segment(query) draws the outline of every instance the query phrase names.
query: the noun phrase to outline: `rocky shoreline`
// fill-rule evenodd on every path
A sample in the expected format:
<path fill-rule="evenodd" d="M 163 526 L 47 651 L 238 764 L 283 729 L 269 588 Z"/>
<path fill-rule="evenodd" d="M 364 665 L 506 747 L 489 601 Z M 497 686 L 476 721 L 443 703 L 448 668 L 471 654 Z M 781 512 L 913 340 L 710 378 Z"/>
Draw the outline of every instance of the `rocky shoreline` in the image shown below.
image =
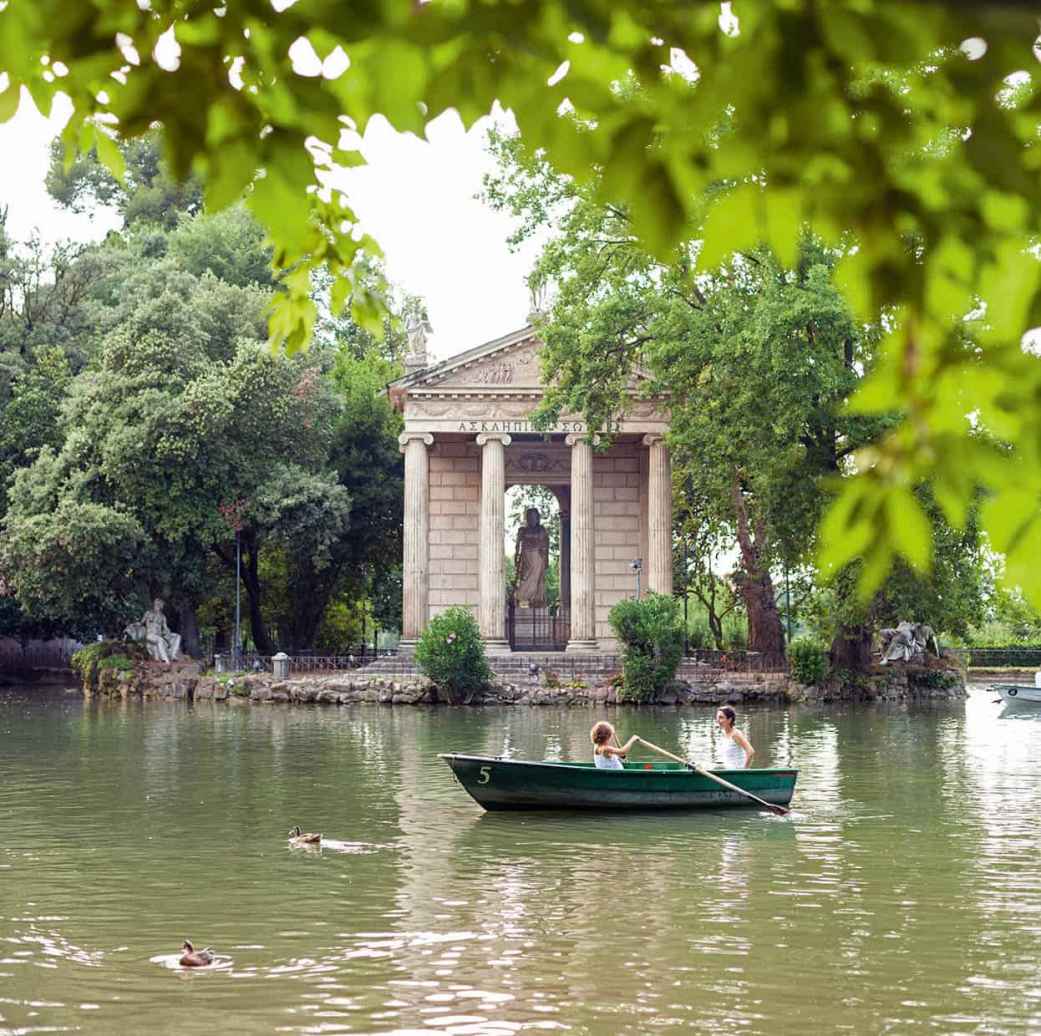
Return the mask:
<path fill-rule="evenodd" d="M 394 705 L 530 705 L 582 706 L 619 704 L 618 682 L 576 679 L 548 686 L 544 677 L 538 681 L 496 679 L 484 690 L 464 700 L 454 700 L 425 677 L 415 674 L 368 673 L 363 669 L 344 672 L 301 675 L 282 681 L 268 673 L 238 674 L 204 672 L 197 663 L 183 662 L 170 665 L 141 661 L 129 669 L 101 668 L 91 675 L 83 689 L 87 698 L 211 702 L 234 704 L 348 705 L 362 703 Z M 950 668 L 890 666 L 846 680 L 834 679 L 821 688 L 801 686 L 784 673 L 703 673 L 695 680 L 675 680 L 649 704 L 676 706 L 730 703 L 749 704 L 947 700 L 966 697 L 964 673 Z"/>

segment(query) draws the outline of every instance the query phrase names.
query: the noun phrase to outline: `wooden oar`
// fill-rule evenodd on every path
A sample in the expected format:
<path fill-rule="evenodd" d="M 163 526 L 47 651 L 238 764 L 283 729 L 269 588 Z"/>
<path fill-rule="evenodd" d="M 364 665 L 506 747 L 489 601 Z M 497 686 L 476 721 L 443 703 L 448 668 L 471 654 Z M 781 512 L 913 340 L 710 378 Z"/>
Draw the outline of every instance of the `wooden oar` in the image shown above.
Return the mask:
<path fill-rule="evenodd" d="M 637 736 L 637 740 L 647 747 L 705 777 L 755 802 L 771 812 L 779 816 L 787 815 L 791 810 L 779 805 L 770 803 L 699 766 Z"/>

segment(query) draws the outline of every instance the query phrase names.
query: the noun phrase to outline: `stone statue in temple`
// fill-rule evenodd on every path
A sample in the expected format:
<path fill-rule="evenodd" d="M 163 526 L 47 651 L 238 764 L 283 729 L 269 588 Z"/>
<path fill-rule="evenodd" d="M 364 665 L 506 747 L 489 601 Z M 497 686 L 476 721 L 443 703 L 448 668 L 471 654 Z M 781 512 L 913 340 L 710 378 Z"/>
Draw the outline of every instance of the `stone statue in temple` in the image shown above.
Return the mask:
<path fill-rule="evenodd" d="M 143 641 L 152 659 L 168 663 L 179 658 L 182 637 L 169 629 L 164 613 L 164 601 L 156 597 L 150 610 L 145 612 L 141 620 L 126 626 L 126 635 L 132 639 Z"/>
<path fill-rule="evenodd" d="M 549 534 L 541 524 L 540 512 L 534 507 L 529 507 L 525 513 L 525 523 L 518 530 L 516 542 L 515 562 L 516 580 L 515 598 L 517 605 L 523 608 L 541 608 L 547 605 L 545 579 L 549 561 Z"/>

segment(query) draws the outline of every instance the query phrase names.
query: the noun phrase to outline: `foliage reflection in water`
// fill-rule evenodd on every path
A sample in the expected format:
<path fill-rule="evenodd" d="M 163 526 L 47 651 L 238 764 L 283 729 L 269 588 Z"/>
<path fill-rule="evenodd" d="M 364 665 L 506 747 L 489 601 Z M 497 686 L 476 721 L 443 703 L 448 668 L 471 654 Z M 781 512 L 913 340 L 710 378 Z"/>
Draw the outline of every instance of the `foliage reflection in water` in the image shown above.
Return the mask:
<path fill-rule="evenodd" d="M 85 706 L 71 695 L 9 690 L 0 695 L 0 773 L 7 816 L 0 856 L 0 1032 L 323 1032 L 497 1034 L 533 1031 L 775 1033 L 830 1031 L 1036 1032 L 1041 1025 L 1041 894 L 1034 879 L 1040 828 L 1041 719 L 1003 711 L 981 690 L 963 706 L 763 709 L 742 717 L 764 764 L 800 766 L 794 816 L 782 820 L 751 811 L 662 815 L 483 815 L 435 755 L 453 749 L 521 757 L 586 757 L 593 713 L 582 710 L 331 709 L 213 705 Z M 713 755 L 712 710 L 615 710 L 618 727 L 706 760 Z M 184 938 L 215 948 L 219 967 L 187 970 L 175 964 Z M 329 839 L 318 852 L 288 846 L 284 832 L 297 822 Z"/>

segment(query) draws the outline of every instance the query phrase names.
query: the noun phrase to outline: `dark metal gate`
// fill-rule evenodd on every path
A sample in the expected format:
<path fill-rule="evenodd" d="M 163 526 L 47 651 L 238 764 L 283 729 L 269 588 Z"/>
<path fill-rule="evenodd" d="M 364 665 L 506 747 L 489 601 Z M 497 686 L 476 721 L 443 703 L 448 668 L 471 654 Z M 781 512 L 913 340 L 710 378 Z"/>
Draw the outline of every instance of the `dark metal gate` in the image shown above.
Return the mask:
<path fill-rule="evenodd" d="M 571 635 L 568 609 L 524 608 L 517 606 L 511 594 L 507 601 L 507 637 L 512 651 L 564 651 Z"/>

